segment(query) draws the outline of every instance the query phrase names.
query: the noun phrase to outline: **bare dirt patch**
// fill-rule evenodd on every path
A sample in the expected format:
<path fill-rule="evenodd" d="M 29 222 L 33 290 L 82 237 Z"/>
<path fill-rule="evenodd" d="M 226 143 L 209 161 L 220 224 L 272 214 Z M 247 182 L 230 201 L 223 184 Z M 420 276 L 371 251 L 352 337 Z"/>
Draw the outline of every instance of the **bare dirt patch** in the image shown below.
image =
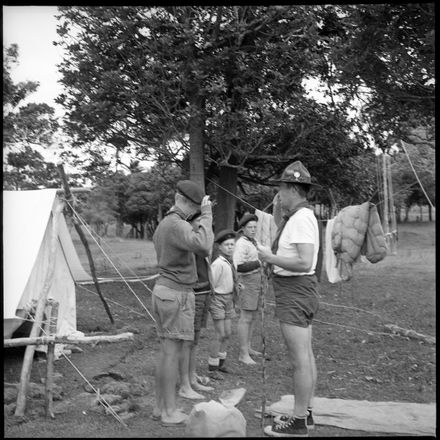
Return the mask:
<path fill-rule="evenodd" d="M 353 279 L 345 283 L 332 285 L 325 281 L 320 284 L 321 306 L 314 328 L 314 348 L 319 374 L 316 395 L 321 397 L 377 401 L 436 402 L 436 369 L 435 346 L 412 339 L 384 334 L 384 324 L 393 324 L 435 337 L 435 232 L 433 223 L 399 225 L 398 253 L 377 264 L 361 263 L 355 266 Z M 45 418 L 42 397 L 30 396 L 27 401 L 26 419 L 17 422 L 9 405 L 4 412 L 4 434 L 6 438 L 41 437 L 89 438 L 94 437 L 184 437 L 184 428 L 163 427 L 150 417 L 154 398 L 154 369 L 158 343 L 152 322 L 130 289 L 122 282 L 101 284 L 104 296 L 121 305 L 109 303 L 117 324 L 112 327 L 93 286 L 77 289 L 77 329 L 87 334 L 97 334 L 135 331 L 135 341 L 82 347 L 83 353 L 73 353 L 68 356 L 74 367 L 64 358 L 55 362 L 56 382 L 62 389 L 61 400 L 55 401 L 58 412 L 54 420 Z M 254 410 L 261 406 L 264 391 L 268 402 L 276 402 L 283 394 L 292 394 L 291 371 L 277 323 L 273 316 L 273 298 L 269 294 L 264 325 L 267 347 L 266 384 L 263 388 L 262 366 L 247 367 L 239 364 L 235 320 L 228 361 L 235 374 L 224 374 L 224 381 L 212 381 L 215 390 L 206 394 L 207 399 L 217 399 L 222 390 L 243 387 L 248 391 L 238 407 L 247 420 L 247 437 L 263 437 L 259 420 L 254 417 Z M 82 376 L 99 389 L 112 382 L 120 383 L 127 392 L 116 405 L 125 405 L 125 427 L 110 415 L 91 405 L 94 394 L 87 392 L 87 385 Z M 126 243 L 118 245 L 128 259 L 128 264 L 139 274 L 152 273 L 151 243 L 135 242 L 132 254 Z M 19 379 L 24 349 L 4 350 L 4 383 L 16 383 Z M 383 434 L 347 430 L 322 425 L 318 425 L 310 435 L 321 437 L 344 436 L 378 436 Z M 214 334 L 212 324 L 209 320 L 208 327 L 202 334 L 199 351 L 199 374 L 207 374 L 208 346 Z M 149 310 L 151 305 L 149 289 L 154 284 L 150 282 L 129 284 L 131 288 Z M 34 359 L 31 381 L 40 384 L 46 373 L 45 357 Z M 254 346 L 261 349 L 261 324 L 254 333 Z M 194 404 L 191 400 L 179 399 L 179 403 L 188 413 Z M 101 264 L 99 276 L 112 274 L 108 265 Z M 134 275 L 131 271 L 121 269 L 125 275 Z"/>

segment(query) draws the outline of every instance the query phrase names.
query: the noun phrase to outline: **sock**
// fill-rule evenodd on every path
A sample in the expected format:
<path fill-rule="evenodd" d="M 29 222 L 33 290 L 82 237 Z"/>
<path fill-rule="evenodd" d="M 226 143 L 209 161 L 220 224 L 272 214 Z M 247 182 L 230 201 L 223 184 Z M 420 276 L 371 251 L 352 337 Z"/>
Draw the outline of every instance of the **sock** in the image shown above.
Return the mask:
<path fill-rule="evenodd" d="M 311 416 L 312 414 L 312 407 L 307 407 L 307 411 L 308 411 Z"/>
<path fill-rule="evenodd" d="M 224 359 L 222 360 L 226 359 L 227 353 L 228 352 L 219 352 L 218 355 L 219 359 Z"/>
<path fill-rule="evenodd" d="M 214 357 L 209 357 L 208 360 L 208 365 L 213 366 L 219 366 L 220 361 L 219 358 L 219 357 L 212 358 Z"/>
<path fill-rule="evenodd" d="M 302 416 L 301 416 L 294 414 L 293 417 L 295 419 L 299 419 L 306 420 L 307 416 L 307 414 Z"/>

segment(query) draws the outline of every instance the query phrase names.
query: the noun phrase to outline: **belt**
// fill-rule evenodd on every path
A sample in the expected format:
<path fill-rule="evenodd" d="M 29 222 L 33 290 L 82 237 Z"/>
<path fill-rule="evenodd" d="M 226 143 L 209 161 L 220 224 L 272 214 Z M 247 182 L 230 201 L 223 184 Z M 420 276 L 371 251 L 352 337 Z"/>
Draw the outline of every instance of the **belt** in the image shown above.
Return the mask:
<path fill-rule="evenodd" d="M 199 292 L 210 291 L 209 286 L 209 282 L 204 282 L 206 283 L 202 283 L 198 284 L 193 288 L 194 292 Z"/>

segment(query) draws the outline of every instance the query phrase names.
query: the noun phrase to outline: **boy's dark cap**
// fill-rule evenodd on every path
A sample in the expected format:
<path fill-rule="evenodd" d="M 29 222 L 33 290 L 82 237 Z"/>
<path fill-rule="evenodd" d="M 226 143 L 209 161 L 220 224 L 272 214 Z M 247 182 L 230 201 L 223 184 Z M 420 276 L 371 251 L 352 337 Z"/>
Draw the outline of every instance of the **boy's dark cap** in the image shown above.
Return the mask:
<path fill-rule="evenodd" d="M 224 241 L 231 238 L 236 238 L 236 232 L 235 232 L 231 229 L 224 229 L 216 234 L 214 242 L 220 244 Z"/>

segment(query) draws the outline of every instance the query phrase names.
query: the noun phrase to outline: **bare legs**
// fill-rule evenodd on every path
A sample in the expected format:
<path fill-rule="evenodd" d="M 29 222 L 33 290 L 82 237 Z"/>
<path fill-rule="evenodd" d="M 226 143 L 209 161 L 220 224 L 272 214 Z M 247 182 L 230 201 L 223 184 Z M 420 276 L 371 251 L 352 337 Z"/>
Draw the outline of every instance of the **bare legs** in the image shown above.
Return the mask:
<path fill-rule="evenodd" d="M 227 344 L 231 334 L 231 319 L 213 319 L 214 327 L 216 334 L 216 340 L 212 342 L 211 346 L 210 355 L 211 358 L 219 358 L 219 353 L 225 353 L 227 348 Z"/>
<path fill-rule="evenodd" d="M 187 416 L 176 408 L 176 386 L 177 382 L 179 358 L 181 354 L 184 341 L 164 338 L 161 338 L 160 350 L 156 367 L 156 407 L 153 414 L 160 415 L 163 422 L 170 423 L 179 423 L 185 420 Z"/>
<path fill-rule="evenodd" d="M 257 364 L 250 356 L 250 352 L 258 353 L 250 349 L 250 343 L 252 335 L 253 326 L 256 316 L 256 311 L 241 310 L 237 329 L 239 342 L 239 360 L 244 363 L 250 365 Z"/>
<path fill-rule="evenodd" d="M 179 365 L 180 380 L 180 384 L 179 395 L 186 398 L 191 399 L 204 399 L 204 396 L 196 392 L 192 387 L 191 381 L 190 370 L 191 358 L 193 358 L 193 369 L 195 366 L 195 357 L 194 352 L 195 346 L 194 341 L 183 341 L 183 345 Z"/>
<path fill-rule="evenodd" d="M 293 376 L 295 399 L 294 416 L 303 417 L 307 415 L 307 408 L 311 406 L 313 402 L 313 395 L 316 382 L 317 374 L 315 361 L 311 345 L 312 330 L 311 326 L 304 328 L 284 323 L 280 323 L 281 331 L 285 341 L 288 351 L 290 360 L 294 370 Z"/>

